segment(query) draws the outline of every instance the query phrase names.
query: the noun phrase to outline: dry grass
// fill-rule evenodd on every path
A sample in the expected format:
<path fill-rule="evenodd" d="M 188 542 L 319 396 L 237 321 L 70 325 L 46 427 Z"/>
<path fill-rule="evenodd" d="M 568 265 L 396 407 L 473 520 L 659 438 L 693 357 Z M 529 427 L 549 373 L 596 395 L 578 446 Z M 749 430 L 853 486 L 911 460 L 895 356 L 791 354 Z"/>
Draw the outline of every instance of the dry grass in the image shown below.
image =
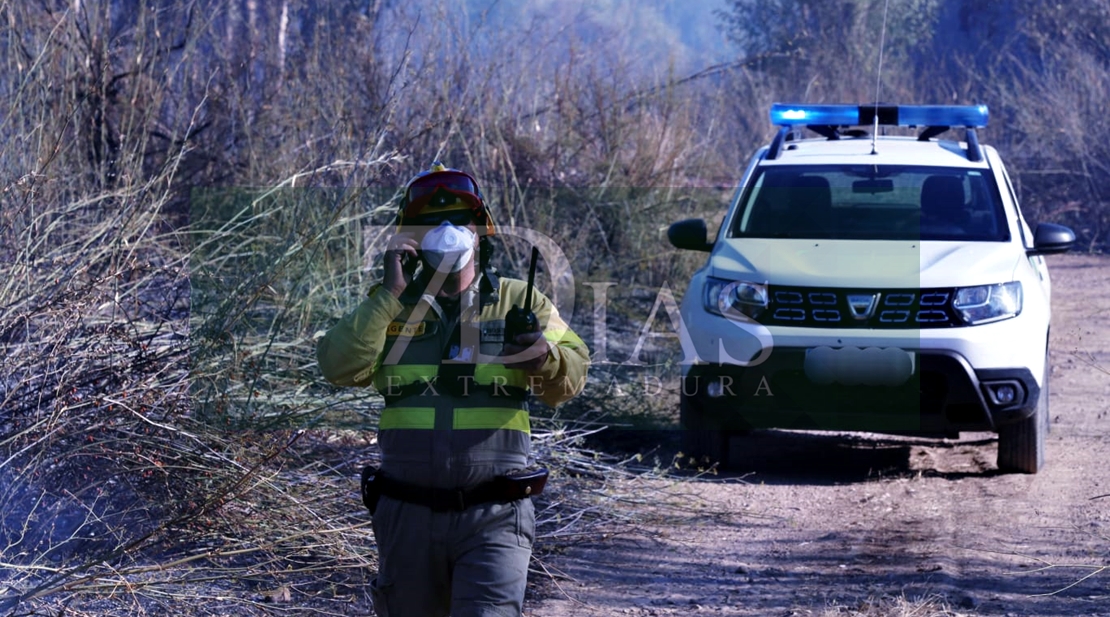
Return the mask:
<path fill-rule="evenodd" d="M 698 80 L 645 72 L 631 57 L 577 39 L 565 24 L 537 21 L 518 31 L 476 23 L 484 47 L 471 47 L 455 21 L 431 13 L 416 21 L 384 11 L 345 16 L 340 3 L 278 37 L 280 3 L 180 2 L 116 16 L 111 2 L 15 3 L 0 1 L 4 109 L 0 125 L 0 429 L 0 613 L 23 614 L 222 614 L 266 611 L 334 614 L 367 608 L 366 581 L 374 569 L 373 539 L 354 491 L 358 467 L 375 456 L 372 430 L 382 401 L 372 393 L 326 387 L 313 365 L 314 336 L 352 306 L 379 275 L 374 266 L 393 211 L 396 187 L 434 157 L 482 177 L 502 225 L 527 227 L 551 237 L 571 259 L 578 281 L 613 281 L 613 320 L 631 322 L 664 284 L 677 292 L 696 261 L 659 250 L 667 223 L 688 216 L 713 216 L 748 151 L 767 137 L 763 110 L 781 82 L 744 63 L 704 72 Z M 553 548 L 625 529 L 633 522 L 608 481 L 631 473 L 661 474 L 671 463 L 643 466 L 592 450 L 588 436 L 600 423 L 658 421 L 664 407 L 642 410 L 610 385 L 631 375 L 665 373 L 674 368 L 659 358 L 638 369 L 606 368 L 577 403 L 537 426 L 536 451 L 559 475 L 540 510 L 541 545 Z M 521 251 L 508 244 L 500 264 L 520 272 Z M 444 59 L 428 41 L 448 41 L 460 55 Z M 585 309 L 569 316 L 589 324 Z"/>
<path fill-rule="evenodd" d="M 831 606 L 821 612 L 813 613 L 814 617 L 970 617 L 978 613 L 968 612 L 954 609 L 944 597 L 931 596 L 922 598 L 908 598 L 904 596 L 882 596 L 865 599 L 857 605 Z M 807 613 L 797 613 L 801 616 Z"/>

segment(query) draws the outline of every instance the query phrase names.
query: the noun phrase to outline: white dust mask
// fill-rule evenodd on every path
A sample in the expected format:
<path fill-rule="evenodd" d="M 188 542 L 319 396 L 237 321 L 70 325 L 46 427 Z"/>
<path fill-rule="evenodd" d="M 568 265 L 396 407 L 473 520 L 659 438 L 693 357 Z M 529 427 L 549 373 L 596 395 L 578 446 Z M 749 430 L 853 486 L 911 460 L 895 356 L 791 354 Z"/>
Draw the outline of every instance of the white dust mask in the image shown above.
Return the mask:
<path fill-rule="evenodd" d="M 477 235 L 469 229 L 455 226 L 448 221 L 444 221 L 425 235 L 421 242 L 421 248 L 424 259 L 436 270 L 453 273 L 458 272 L 471 261 Z"/>

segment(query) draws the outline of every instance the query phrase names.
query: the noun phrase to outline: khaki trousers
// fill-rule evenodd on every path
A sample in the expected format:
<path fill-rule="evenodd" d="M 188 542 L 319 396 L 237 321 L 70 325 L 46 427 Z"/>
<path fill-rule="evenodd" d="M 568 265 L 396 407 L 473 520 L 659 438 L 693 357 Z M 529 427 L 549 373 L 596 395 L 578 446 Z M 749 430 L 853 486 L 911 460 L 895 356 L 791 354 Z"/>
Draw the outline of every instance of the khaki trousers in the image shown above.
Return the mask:
<path fill-rule="evenodd" d="M 520 617 L 535 530 L 535 509 L 530 499 L 504 504 L 493 503 L 476 506 L 462 512 L 433 512 L 428 508 L 382 496 L 373 518 L 373 527 L 379 550 L 379 572 L 370 589 L 379 617 Z"/>

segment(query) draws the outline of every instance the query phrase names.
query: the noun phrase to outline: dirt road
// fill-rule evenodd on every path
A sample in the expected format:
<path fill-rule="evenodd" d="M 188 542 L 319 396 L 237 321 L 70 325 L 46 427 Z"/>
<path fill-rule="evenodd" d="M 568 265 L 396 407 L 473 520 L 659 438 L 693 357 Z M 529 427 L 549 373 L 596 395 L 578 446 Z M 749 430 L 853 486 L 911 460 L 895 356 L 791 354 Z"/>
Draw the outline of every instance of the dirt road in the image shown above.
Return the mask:
<path fill-rule="evenodd" d="M 1081 255 L 1050 257 L 1054 288 L 1050 409 L 1052 421 L 1046 469 L 1036 475 L 999 475 L 995 467 L 996 439 L 990 434 L 965 434 L 958 440 L 921 440 L 862 435 L 836 436 L 768 431 L 733 444 L 735 473 L 706 480 L 670 483 L 645 479 L 629 489 L 661 504 L 643 515 L 638 533 L 623 534 L 596 545 L 576 547 L 548 559 L 546 564 L 566 576 L 530 601 L 525 613 L 532 617 L 635 615 L 834 615 L 833 606 L 857 611 L 871 603 L 897 604 L 890 598 L 929 599 L 960 615 L 1110 615 L 1110 258 Z"/>

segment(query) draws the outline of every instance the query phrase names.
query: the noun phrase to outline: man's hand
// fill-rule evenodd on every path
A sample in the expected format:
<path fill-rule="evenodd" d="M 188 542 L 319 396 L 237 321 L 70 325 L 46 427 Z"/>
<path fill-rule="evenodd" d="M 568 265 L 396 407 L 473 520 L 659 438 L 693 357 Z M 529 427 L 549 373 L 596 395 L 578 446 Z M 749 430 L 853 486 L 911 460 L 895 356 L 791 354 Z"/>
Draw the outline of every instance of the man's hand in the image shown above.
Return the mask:
<path fill-rule="evenodd" d="M 516 336 L 513 342 L 505 343 L 503 347 L 503 356 L 519 356 L 520 360 L 505 365 L 509 368 L 518 369 L 531 373 L 537 372 L 544 364 L 548 357 L 550 347 L 542 332 L 532 332 L 522 333 Z"/>
<path fill-rule="evenodd" d="M 412 278 L 412 270 L 406 267 L 406 262 L 418 259 L 419 242 L 409 233 L 402 232 L 394 235 L 390 240 L 384 259 L 384 273 L 382 286 L 395 297 L 399 297 Z"/>

